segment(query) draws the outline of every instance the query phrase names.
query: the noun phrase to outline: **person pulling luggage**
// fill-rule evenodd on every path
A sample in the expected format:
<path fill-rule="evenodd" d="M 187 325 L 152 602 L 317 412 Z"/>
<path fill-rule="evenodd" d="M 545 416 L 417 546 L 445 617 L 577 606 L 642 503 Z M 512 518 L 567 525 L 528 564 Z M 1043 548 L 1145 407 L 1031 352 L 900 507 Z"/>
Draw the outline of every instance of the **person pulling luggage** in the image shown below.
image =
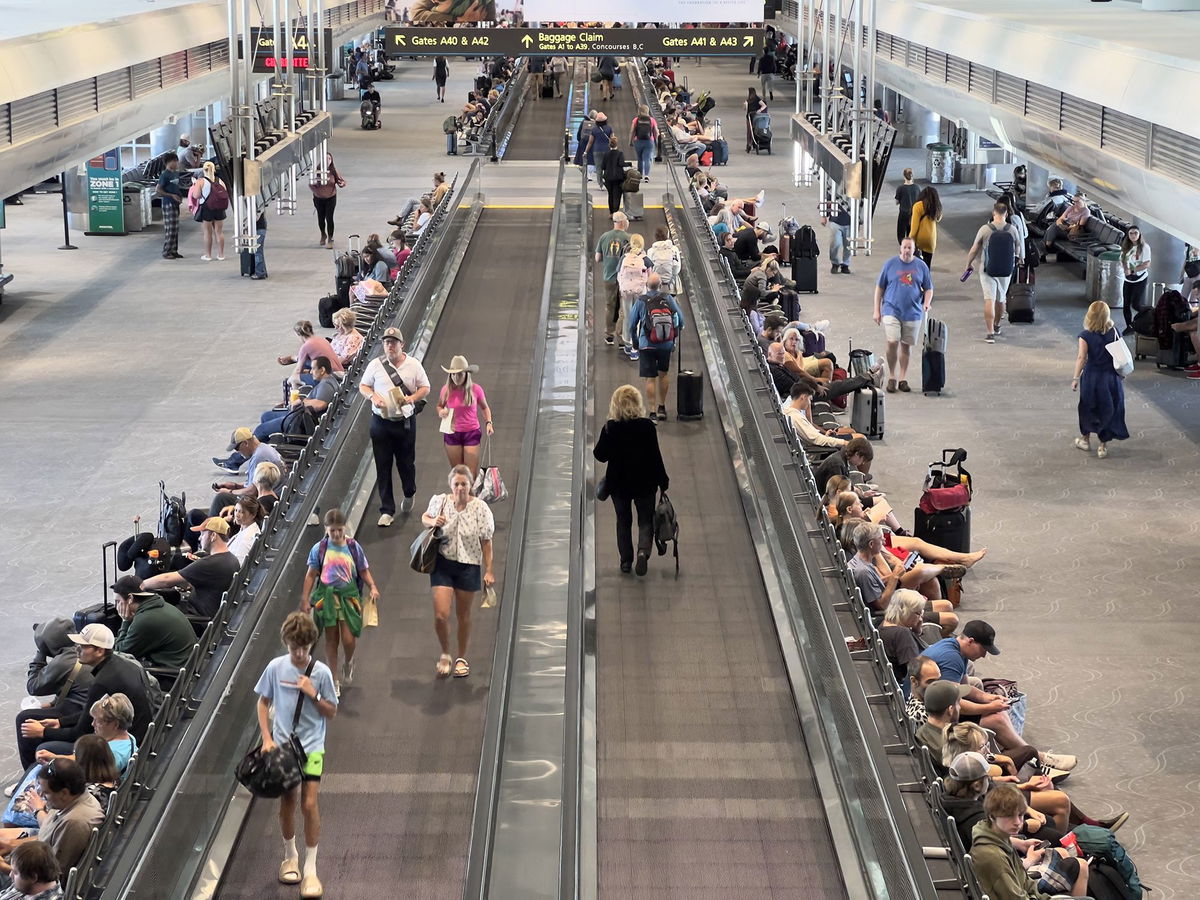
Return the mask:
<path fill-rule="evenodd" d="M 644 379 L 646 403 L 649 410 L 648 417 L 652 422 L 667 422 L 666 400 L 668 391 L 671 356 L 684 324 L 682 311 L 673 297 L 661 289 L 661 276 L 652 271 L 647 280 L 647 293 L 637 298 L 631 309 L 628 326 L 630 343 L 639 348 L 639 375 Z"/>

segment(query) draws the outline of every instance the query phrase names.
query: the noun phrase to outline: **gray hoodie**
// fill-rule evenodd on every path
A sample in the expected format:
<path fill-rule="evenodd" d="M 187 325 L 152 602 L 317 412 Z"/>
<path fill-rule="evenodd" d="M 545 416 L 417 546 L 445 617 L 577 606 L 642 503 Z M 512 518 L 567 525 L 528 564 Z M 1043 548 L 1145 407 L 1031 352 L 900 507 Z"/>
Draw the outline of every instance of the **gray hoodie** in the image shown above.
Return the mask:
<path fill-rule="evenodd" d="M 36 626 L 34 630 L 34 641 L 37 651 L 29 664 L 27 675 L 27 692 L 33 696 L 55 696 L 71 676 L 78 661 L 78 646 L 67 637 L 76 630 L 71 619 L 59 617 Z M 58 706 L 59 718 L 65 720 L 78 718 L 89 691 L 92 679 L 91 666 L 81 666 L 63 702 Z"/>

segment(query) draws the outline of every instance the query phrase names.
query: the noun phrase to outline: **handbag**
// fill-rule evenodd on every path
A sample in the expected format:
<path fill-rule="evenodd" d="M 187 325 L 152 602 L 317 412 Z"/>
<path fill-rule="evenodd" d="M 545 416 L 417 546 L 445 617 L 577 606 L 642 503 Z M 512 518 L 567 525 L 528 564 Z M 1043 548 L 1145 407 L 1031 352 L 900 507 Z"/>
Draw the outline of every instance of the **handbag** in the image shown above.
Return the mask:
<path fill-rule="evenodd" d="M 472 494 L 488 504 L 494 504 L 505 500 L 508 496 L 508 492 L 501 475 L 499 468 L 491 464 L 491 443 L 489 439 L 484 448 L 482 462 L 472 489 Z"/>
<path fill-rule="evenodd" d="M 1008 679 L 983 678 L 982 683 L 985 692 L 1002 696 L 1008 699 L 1010 703 L 1008 711 L 1009 717 L 1014 729 L 1019 735 L 1023 734 L 1023 729 L 1027 714 L 1027 695 L 1018 689 L 1017 682 Z"/>
<path fill-rule="evenodd" d="M 379 621 L 378 605 L 376 600 L 372 596 L 368 596 L 363 602 L 362 613 L 363 627 L 378 627 Z"/>
<path fill-rule="evenodd" d="M 428 526 L 419 533 L 410 546 L 410 567 L 418 573 L 427 574 L 431 573 L 435 569 L 440 544 L 443 536 L 439 526 Z M 444 513 L 445 500 L 441 511 Z"/>
<path fill-rule="evenodd" d="M 294 789 L 302 782 L 303 769 L 307 762 L 307 753 L 296 734 L 305 697 L 304 693 L 299 693 L 294 712 L 289 740 L 276 745 L 270 752 L 263 752 L 261 744 L 249 752 L 236 767 L 235 776 L 239 782 L 257 797 L 272 799 L 280 797 Z M 304 676 L 310 677 L 315 664 L 315 659 L 311 659 Z"/>
<path fill-rule="evenodd" d="M 1127 376 L 1134 371 L 1134 363 L 1132 355 L 1126 342 L 1114 328 L 1115 337 L 1113 341 L 1106 343 L 1105 347 L 1113 360 L 1114 369 L 1123 377 Z"/>

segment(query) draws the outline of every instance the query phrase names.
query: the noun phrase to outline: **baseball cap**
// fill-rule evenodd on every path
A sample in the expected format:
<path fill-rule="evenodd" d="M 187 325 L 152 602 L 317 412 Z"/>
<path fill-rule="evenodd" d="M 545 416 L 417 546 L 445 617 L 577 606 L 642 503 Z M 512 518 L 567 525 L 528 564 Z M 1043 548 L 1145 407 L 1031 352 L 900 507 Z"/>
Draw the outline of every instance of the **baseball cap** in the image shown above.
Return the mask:
<path fill-rule="evenodd" d="M 229 532 L 229 524 L 224 518 L 217 516 L 207 518 L 203 523 L 190 528 L 194 532 L 211 531 L 226 537 Z"/>
<path fill-rule="evenodd" d="M 401 342 L 405 341 L 403 335 L 399 328 L 392 327 L 385 330 L 382 336 L 382 340 L 394 339 Z"/>
<path fill-rule="evenodd" d="M 971 691 L 970 685 L 958 684 L 944 680 L 934 682 L 925 689 L 924 705 L 927 712 L 936 715 L 944 712 Z"/>
<path fill-rule="evenodd" d="M 987 653 L 993 655 L 999 655 L 1000 651 L 995 645 L 995 629 L 986 622 L 981 620 L 971 620 L 963 626 L 962 635 L 971 638 L 984 647 Z"/>
<path fill-rule="evenodd" d="M 91 623 L 83 628 L 80 633 L 68 635 L 69 639 L 76 644 L 111 650 L 115 645 L 115 638 L 112 631 L 105 625 L 98 623 Z"/>
<path fill-rule="evenodd" d="M 973 782 L 987 775 L 989 764 L 983 755 L 974 751 L 969 751 L 960 754 L 953 759 L 948 770 L 950 777 L 963 782 Z"/>
<path fill-rule="evenodd" d="M 141 590 L 141 579 L 132 575 L 121 576 L 114 584 L 110 586 L 112 591 L 123 596 L 129 596 Z"/>
<path fill-rule="evenodd" d="M 254 437 L 252 429 L 245 427 L 238 427 L 232 432 L 230 444 L 227 449 L 231 451 L 236 449 L 238 443 L 249 440 Z"/>

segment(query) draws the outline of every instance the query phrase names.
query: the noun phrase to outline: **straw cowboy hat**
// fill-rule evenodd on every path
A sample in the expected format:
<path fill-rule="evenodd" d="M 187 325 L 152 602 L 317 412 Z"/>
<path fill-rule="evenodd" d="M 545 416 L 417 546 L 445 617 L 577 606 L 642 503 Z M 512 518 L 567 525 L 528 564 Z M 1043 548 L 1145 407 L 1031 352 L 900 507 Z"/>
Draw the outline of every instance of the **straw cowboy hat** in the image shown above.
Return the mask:
<path fill-rule="evenodd" d="M 442 366 L 442 370 L 448 374 L 455 374 L 464 372 L 475 373 L 480 369 L 477 365 L 471 365 L 465 357 L 460 355 L 456 355 L 451 358 L 451 363 L 449 368 Z"/>

